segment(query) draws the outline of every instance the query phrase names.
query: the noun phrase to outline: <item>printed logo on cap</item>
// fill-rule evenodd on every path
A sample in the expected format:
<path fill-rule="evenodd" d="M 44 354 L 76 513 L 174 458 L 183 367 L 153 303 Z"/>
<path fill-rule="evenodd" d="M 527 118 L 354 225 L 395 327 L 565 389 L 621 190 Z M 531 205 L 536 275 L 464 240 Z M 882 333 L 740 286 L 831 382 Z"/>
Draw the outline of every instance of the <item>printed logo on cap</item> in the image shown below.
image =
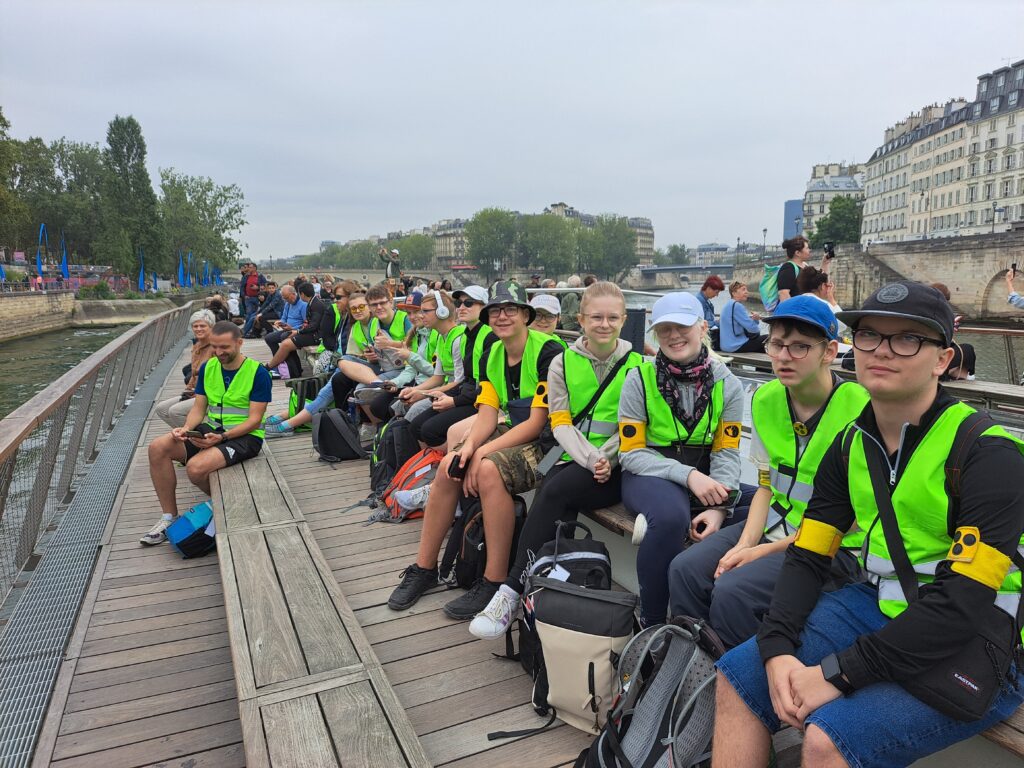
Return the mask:
<path fill-rule="evenodd" d="M 880 289 L 876 295 L 876 300 L 885 304 L 892 304 L 897 303 L 907 298 L 909 294 L 909 290 L 907 286 L 901 283 L 892 283 Z"/>

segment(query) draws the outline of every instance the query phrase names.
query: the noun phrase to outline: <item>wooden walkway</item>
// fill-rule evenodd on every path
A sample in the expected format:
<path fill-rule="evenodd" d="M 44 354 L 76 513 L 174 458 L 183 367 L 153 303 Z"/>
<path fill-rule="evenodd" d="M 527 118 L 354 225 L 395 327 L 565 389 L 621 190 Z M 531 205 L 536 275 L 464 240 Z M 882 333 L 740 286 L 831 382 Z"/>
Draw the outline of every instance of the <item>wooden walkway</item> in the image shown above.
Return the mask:
<path fill-rule="evenodd" d="M 169 547 L 141 548 L 136 541 L 160 515 L 148 474 L 146 446 L 167 427 L 151 413 L 111 516 L 94 575 L 63 665 L 33 765 L 65 768 L 159 766 L 187 768 L 229 768 L 245 764 L 236 687 L 228 638 L 223 592 L 216 555 L 183 561 Z M 432 762 L 438 766 L 570 766 L 590 737 L 561 723 L 529 738 L 488 742 L 489 731 L 537 727 L 545 722 L 529 707 L 530 683 L 518 664 L 493 658 L 504 649 L 503 642 L 483 643 L 469 635 L 466 623 L 447 620 L 439 608 L 456 593 L 427 594 L 413 609 L 397 614 L 385 606 L 401 570 L 414 560 L 421 523 L 363 525 L 367 511 L 338 512 L 367 495 L 368 463 L 359 461 L 332 466 L 315 460 L 308 433 L 272 441 L 270 447 L 322 551 Z M 203 500 L 179 468 L 179 507 Z M 171 397 L 181 389 L 178 371 L 187 360 L 183 355 L 159 397 Z M 245 353 L 266 361 L 268 352 L 262 342 L 246 342 Z M 271 412 L 279 412 L 289 390 L 276 382 Z"/>

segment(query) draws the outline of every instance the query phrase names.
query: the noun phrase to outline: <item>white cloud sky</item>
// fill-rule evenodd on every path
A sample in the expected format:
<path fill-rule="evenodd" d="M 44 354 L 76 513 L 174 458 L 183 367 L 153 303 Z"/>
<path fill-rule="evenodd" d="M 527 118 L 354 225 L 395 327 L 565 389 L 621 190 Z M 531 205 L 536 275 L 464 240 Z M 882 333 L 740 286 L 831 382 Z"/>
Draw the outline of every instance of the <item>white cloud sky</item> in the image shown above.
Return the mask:
<path fill-rule="evenodd" d="M 556 2 L 289 2 L 0 0 L 0 102 L 16 136 L 104 142 L 107 123 L 116 114 L 133 114 L 143 126 L 153 179 L 161 166 L 241 186 L 247 199 L 249 224 L 243 234 L 252 258 L 310 252 L 324 239 L 342 240 L 427 225 L 442 218 L 467 217 L 489 204 L 534 213 L 562 200 L 590 213 L 613 212 L 653 219 L 657 245 L 736 240 L 781 239 L 784 200 L 801 196 L 814 162 L 865 161 L 881 141 L 883 129 L 926 104 L 975 95 L 976 76 L 1024 58 L 1024 3 L 1014 0 L 968 5 L 957 2 Z"/>

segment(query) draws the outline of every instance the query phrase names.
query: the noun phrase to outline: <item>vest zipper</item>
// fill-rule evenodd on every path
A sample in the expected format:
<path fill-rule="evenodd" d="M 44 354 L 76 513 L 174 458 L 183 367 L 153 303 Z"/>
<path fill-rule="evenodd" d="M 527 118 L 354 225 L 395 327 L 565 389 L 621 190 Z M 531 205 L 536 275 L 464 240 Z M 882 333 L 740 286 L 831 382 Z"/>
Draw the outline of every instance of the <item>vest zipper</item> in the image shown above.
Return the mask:
<path fill-rule="evenodd" d="M 872 440 L 879 448 L 882 452 L 883 457 L 889 470 L 889 485 L 893 488 L 896 484 L 897 472 L 899 467 L 906 433 L 909 423 L 904 423 L 901 429 L 900 436 L 895 465 L 889 462 L 887 451 L 883 445 L 872 435 L 859 426 L 855 428 L 864 436 Z"/>

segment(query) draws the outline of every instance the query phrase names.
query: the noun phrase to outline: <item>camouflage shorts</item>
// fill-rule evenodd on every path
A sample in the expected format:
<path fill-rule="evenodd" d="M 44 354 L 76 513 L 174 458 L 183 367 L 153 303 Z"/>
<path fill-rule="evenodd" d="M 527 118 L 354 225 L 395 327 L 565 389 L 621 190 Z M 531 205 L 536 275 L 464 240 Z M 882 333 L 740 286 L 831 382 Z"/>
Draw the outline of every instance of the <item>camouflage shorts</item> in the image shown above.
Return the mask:
<path fill-rule="evenodd" d="M 538 442 L 534 441 L 528 444 L 511 447 L 488 454 L 486 458 L 495 464 L 507 490 L 512 495 L 524 493 L 534 489 L 540 481 L 536 468 L 544 456 Z"/>

